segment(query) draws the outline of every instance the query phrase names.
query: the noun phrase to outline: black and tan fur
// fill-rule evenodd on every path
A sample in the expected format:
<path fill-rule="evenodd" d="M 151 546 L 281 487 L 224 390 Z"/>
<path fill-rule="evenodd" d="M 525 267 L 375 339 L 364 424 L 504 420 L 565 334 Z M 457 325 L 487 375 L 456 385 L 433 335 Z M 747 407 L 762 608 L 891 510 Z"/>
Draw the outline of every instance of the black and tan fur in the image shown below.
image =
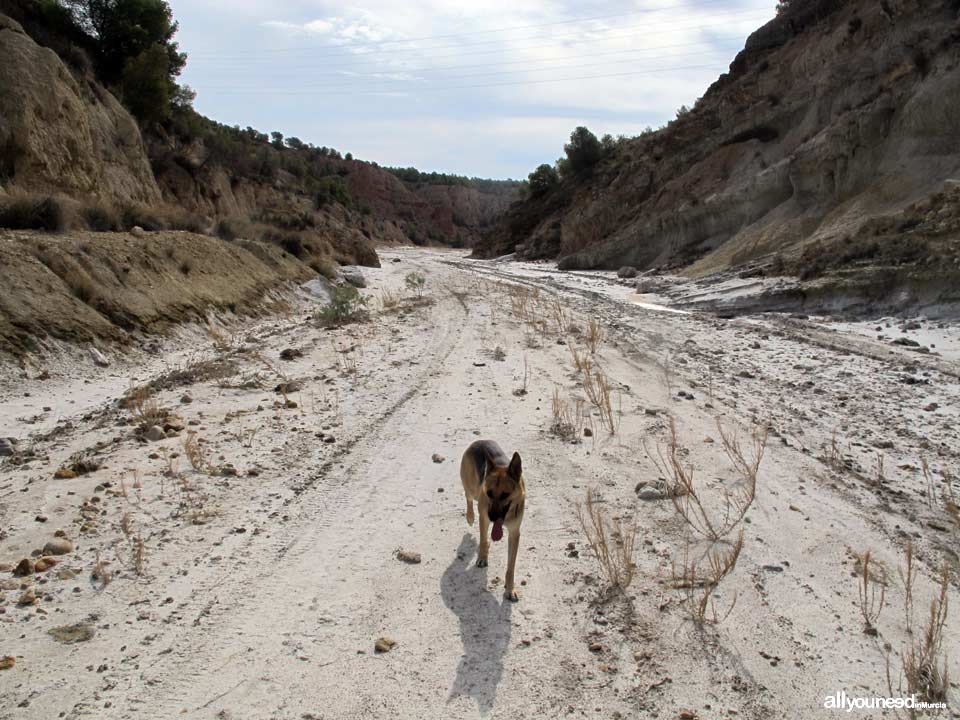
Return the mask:
<path fill-rule="evenodd" d="M 487 566 L 489 547 L 488 533 L 490 524 L 500 519 L 509 534 L 508 545 L 508 563 L 505 581 L 505 596 L 514 602 L 519 599 L 514 587 L 515 569 L 525 502 L 525 490 L 520 456 L 516 452 L 510 460 L 494 441 L 480 440 L 471 444 L 465 452 L 461 462 L 460 474 L 466 498 L 466 518 L 469 525 L 474 525 L 474 501 L 477 502 L 480 521 L 479 525 L 480 539 L 477 567 Z"/>

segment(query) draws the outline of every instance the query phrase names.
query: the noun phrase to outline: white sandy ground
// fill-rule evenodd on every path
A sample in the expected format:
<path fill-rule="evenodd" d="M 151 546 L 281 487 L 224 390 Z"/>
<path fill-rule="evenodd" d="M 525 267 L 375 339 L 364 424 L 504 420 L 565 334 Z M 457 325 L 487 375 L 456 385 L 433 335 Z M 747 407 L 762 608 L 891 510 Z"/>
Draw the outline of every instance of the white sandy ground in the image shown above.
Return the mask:
<path fill-rule="evenodd" d="M 287 317 L 235 324 L 232 350 L 217 350 L 203 332 L 184 330 L 157 354 L 113 355 L 111 368 L 94 368 L 85 353 L 5 370 L 0 395 L 0 433 L 33 448 L 33 460 L 0 463 L 0 563 L 16 564 L 62 529 L 77 545 L 53 570 L 23 579 L 0 573 L 0 656 L 15 656 L 14 668 L 0 671 L 0 718 L 187 718 L 258 719 L 361 718 L 822 718 L 843 716 L 823 708 L 825 696 L 844 690 L 851 696 L 886 695 L 884 642 L 891 646 L 894 685 L 906 641 L 902 590 L 896 571 L 906 538 L 914 539 L 921 561 L 920 616 L 932 591 L 932 571 L 945 557 L 957 568 L 957 533 L 939 504 L 927 504 L 919 461 L 928 459 L 937 485 L 958 469 L 960 370 L 955 358 L 919 353 L 848 327 L 773 316 L 727 320 L 639 305 L 609 275 L 559 273 L 548 266 L 470 261 L 453 252 L 388 248 L 380 270 L 364 270 L 373 299 L 415 269 L 428 276 L 427 304 L 404 303 L 401 312 L 375 313 L 371 322 L 328 331 L 315 326 L 305 297 Z M 773 427 L 738 566 L 718 590 L 717 607 L 734 609 L 719 625 L 693 625 L 668 580 L 672 561 L 682 558 L 685 534 L 669 500 L 638 501 L 634 486 L 659 476 L 642 445 L 664 438 L 667 414 L 674 416 L 700 481 L 713 488 L 733 478 L 718 441 L 717 420 L 744 433 L 758 420 Z M 582 328 L 588 314 L 602 320 L 608 337 L 595 358 L 619 388 L 620 429 L 610 437 L 593 418 L 594 436 L 572 445 L 550 435 L 551 394 L 583 395 L 567 348 L 553 332 L 542 337 L 512 317 L 505 283 L 518 283 L 558 297 Z M 493 545 L 489 569 L 475 568 L 476 530 L 466 526 L 457 468 L 462 450 L 477 437 L 490 437 L 523 456 L 528 498 L 518 564 L 519 604 L 502 600 L 506 542 Z M 234 465 L 237 477 L 196 473 L 183 455 L 184 433 L 152 444 L 139 440 L 117 400 L 130 385 L 211 359 L 235 363 L 229 376 L 175 385 L 158 396 L 204 440 L 211 463 Z M 598 603 L 598 572 L 573 511 L 588 487 L 597 487 L 610 514 L 638 517 L 637 576 L 625 599 Z M 877 638 L 863 634 L 850 548 L 885 561 L 891 577 Z M 945 646 L 952 678 L 960 678 L 960 600 L 954 583 Z M 75 479 L 54 480 L 54 471 L 79 454 L 101 459 L 102 468 Z M 47 634 L 49 628 L 80 622 L 96 630 L 92 639 L 67 646 Z M 818 458 L 833 437 L 855 472 L 834 473 Z M 145 542 L 141 575 L 120 526 L 125 515 L 129 532 Z M 303 381 L 289 409 L 274 388 L 282 379 Z M 108 586 L 90 578 L 98 551 L 113 574 Z M 401 564 L 393 555 L 398 548 L 421 553 L 420 565 Z M 190 498 L 163 472 L 171 463 L 189 485 Z M 398 642 L 391 653 L 374 654 L 374 642 L 385 634 Z M 31 584 L 41 600 L 21 608 L 16 601 Z M 960 694 L 954 681 L 949 714 L 960 718 Z M 291 346 L 305 356 L 287 363 L 278 354 Z"/>

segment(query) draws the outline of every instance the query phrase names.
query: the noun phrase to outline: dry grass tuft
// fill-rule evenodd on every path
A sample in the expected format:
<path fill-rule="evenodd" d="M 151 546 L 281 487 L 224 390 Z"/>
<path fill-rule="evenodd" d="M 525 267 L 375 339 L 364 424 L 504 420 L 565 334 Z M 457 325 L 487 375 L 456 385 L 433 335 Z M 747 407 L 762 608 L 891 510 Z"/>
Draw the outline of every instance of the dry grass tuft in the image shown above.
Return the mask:
<path fill-rule="evenodd" d="M 601 369 L 598 368 L 591 373 L 586 371 L 583 378 L 583 386 L 588 398 L 597 411 L 600 418 L 601 425 L 612 435 L 616 433 L 619 426 L 620 411 L 612 408 L 612 389 L 608 379 Z"/>
<path fill-rule="evenodd" d="M 900 572 L 905 594 L 905 618 L 909 641 L 904 647 L 901 657 L 900 690 L 905 690 L 907 695 L 914 695 L 919 699 L 930 703 L 945 702 L 950 688 L 948 661 L 944 647 L 944 632 L 947 620 L 949 592 L 952 576 L 949 564 L 945 561 L 938 577 L 937 592 L 931 600 L 926 618 L 922 625 L 918 625 L 914 610 L 914 596 L 916 576 L 912 543 L 908 543 L 905 552 L 905 565 L 901 566 Z M 888 651 L 886 670 L 888 690 L 893 695 L 893 685 L 890 655 Z M 916 710 L 910 709 L 910 718 L 918 717 Z"/>
<path fill-rule="evenodd" d="M 385 288 L 381 291 L 380 298 L 381 312 L 392 312 L 398 308 L 401 300 L 400 294 L 391 290 Z"/>
<path fill-rule="evenodd" d="M 596 318 L 590 318 L 587 327 L 584 339 L 591 354 L 595 353 L 604 340 L 604 332 L 601 324 Z"/>
<path fill-rule="evenodd" d="M 684 605 L 691 619 L 698 623 L 708 622 L 719 623 L 729 615 L 736 603 L 736 595 L 723 614 L 718 608 L 713 596 L 720 583 L 735 568 L 743 546 L 743 534 L 741 530 L 733 544 L 721 543 L 713 543 L 700 558 L 692 558 L 690 542 L 685 547 L 683 557 L 679 567 L 675 561 L 671 569 L 671 582 L 674 587 L 682 592 Z"/>
<path fill-rule="evenodd" d="M 161 424 L 165 416 L 165 411 L 161 408 L 155 395 L 148 385 L 131 387 L 127 392 L 126 402 L 130 410 L 132 421 L 140 427 L 148 427 Z"/>
<path fill-rule="evenodd" d="M 671 490 L 669 494 L 677 511 L 691 528 L 707 539 L 717 541 L 729 535 L 742 521 L 747 511 L 755 499 L 757 478 L 767 439 L 767 429 L 755 429 L 752 435 L 750 448 L 745 451 L 738 436 L 723 427 L 718 420 L 717 426 L 723 441 L 724 450 L 739 476 L 732 488 L 722 488 L 722 511 L 715 513 L 708 508 L 708 501 L 695 481 L 695 470 L 685 460 L 686 451 L 679 442 L 675 421 L 670 417 L 668 441 L 665 445 L 659 443 L 654 453 L 648 452 L 660 473 L 667 479 Z"/>
<path fill-rule="evenodd" d="M 578 401 L 574 407 L 560 395 L 560 387 L 555 387 L 552 399 L 552 423 L 550 429 L 551 433 L 567 442 L 578 442 L 580 438 L 580 425 L 579 420 L 582 416 L 583 401 Z"/>
<path fill-rule="evenodd" d="M 202 442 L 198 439 L 197 433 L 192 431 L 187 433 L 184 443 L 184 452 L 194 470 L 203 474 L 212 475 L 219 475 L 219 469 L 209 460 L 206 449 Z"/>
<path fill-rule="evenodd" d="M 578 351 L 572 342 L 568 342 L 568 347 L 570 351 L 573 364 L 576 372 L 589 375 L 592 369 L 592 362 L 591 355 L 586 351 Z"/>
<path fill-rule="evenodd" d="M 885 604 L 886 578 L 887 574 L 884 566 L 871 560 L 871 551 L 867 550 L 861 555 L 857 556 L 860 562 L 860 571 L 858 575 L 858 590 L 860 609 L 865 624 L 864 633 L 870 635 L 877 635 L 876 624 Z"/>
<path fill-rule="evenodd" d="M 594 490 L 588 489 L 584 504 L 577 504 L 577 515 L 581 526 L 594 555 L 597 559 L 608 588 L 615 591 L 623 591 L 630 585 L 635 575 L 636 566 L 633 559 L 638 529 L 638 522 L 636 514 L 625 523 L 616 518 L 607 519 Z"/>

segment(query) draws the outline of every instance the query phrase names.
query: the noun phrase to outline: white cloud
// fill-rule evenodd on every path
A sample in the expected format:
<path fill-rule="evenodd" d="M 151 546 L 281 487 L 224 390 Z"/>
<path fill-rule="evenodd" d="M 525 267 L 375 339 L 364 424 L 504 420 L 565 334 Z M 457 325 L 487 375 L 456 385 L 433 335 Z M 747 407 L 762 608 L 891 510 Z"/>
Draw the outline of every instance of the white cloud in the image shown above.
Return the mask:
<path fill-rule="evenodd" d="M 184 79 L 200 91 L 199 107 L 225 121 L 282 130 L 320 144 L 347 148 L 358 156 L 384 163 L 418 162 L 425 168 L 467 173 L 517 174 L 520 163 L 555 159 L 572 127 L 585 123 L 597 132 L 630 133 L 667 121 L 681 104 L 692 104 L 728 65 L 748 34 L 773 14 L 773 0 L 618 0 L 586 5 L 568 0 L 493 0 L 483 3 L 443 0 L 403 3 L 392 0 L 359 0 L 351 6 L 326 0 L 275 2 L 241 1 L 245 31 L 233 26 L 229 45 L 221 45 L 222 0 L 172 0 L 184 30 L 180 37 L 203 38 L 196 48 L 184 42 L 192 56 Z M 187 15 L 199 15 L 208 39 Z"/>

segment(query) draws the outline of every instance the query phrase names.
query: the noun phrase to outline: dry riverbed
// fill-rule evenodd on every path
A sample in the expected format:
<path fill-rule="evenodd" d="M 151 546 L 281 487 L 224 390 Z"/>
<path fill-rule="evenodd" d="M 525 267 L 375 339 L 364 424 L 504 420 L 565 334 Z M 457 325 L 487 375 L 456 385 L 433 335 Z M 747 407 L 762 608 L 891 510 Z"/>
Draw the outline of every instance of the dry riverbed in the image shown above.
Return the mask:
<path fill-rule="evenodd" d="M 0 448 L 0 718 L 10 718 L 631 718 L 834 718 L 823 699 L 844 689 L 850 696 L 888 695 L 887 658 L 896 692 L 910 643 L 900 568 L 908 542 L 915 549 L 915 629 L 923 625 L 944 561 L 953 573 L 945 592 L 951 606 L 941 643 L 951 677 L 960 679 L 957 577 L 960 530 L 945 498 L 960 494 L 960 380 L 955 325 L 897 320 L 862 325 L 776 315 L 720 319 L 708 313 L 675 313 L 608 274 L 560 273 L 548 266 L 470 261 L 454 252 L 388 248 L 381 269 L 365 269 L 371 320 L 334 329 L 319 327 L 308 296 L 291 297 L 289 315 L 182 330 L 160 346 L 98 366 L 85 352 L 2 370 L 0 436 L 15 438 Z M 653 460 L 668 449 L 672 421 L 682 467 L 690 467 L 712 514 L 744 481 L 724 451 L 723 436 L 737 437 L 748 457 L 753 436 L 767 435 L 753 503 L 723 542 L 728 549 L 743 534 L 737 563 L 712 591 L 702 620 L 691 609 L 697 592 L 677 587 L 678 570 L 705 546 L 668 497 L 671 478 Z M 460 453 L 480 436 L 522 453 L 528 496 L 517 570 L 519 603 L 502 599 L 507 543 L 493 544 L 489 568 L 475 568 L 476 530 L 466 525 L 458 471 Z M 635 579 L 623 593 L 609 592 L 576 514 L 590 488 L 602 513 L 636 529 Z M 610 383 L 612 434 L 585 389 L 570 346 Z M 857 589 L 865 551 L 872 553 L 872 589 L 886 583 L 872 633 L 866 633 Z M 421 301 L 403 286 L 406 273 L 421 272 L 428 282 Z M 960 717 L 956 682 L 946 716 Z M 384 291 L 404 297 L 395 307 L 383 307 Z"/>

